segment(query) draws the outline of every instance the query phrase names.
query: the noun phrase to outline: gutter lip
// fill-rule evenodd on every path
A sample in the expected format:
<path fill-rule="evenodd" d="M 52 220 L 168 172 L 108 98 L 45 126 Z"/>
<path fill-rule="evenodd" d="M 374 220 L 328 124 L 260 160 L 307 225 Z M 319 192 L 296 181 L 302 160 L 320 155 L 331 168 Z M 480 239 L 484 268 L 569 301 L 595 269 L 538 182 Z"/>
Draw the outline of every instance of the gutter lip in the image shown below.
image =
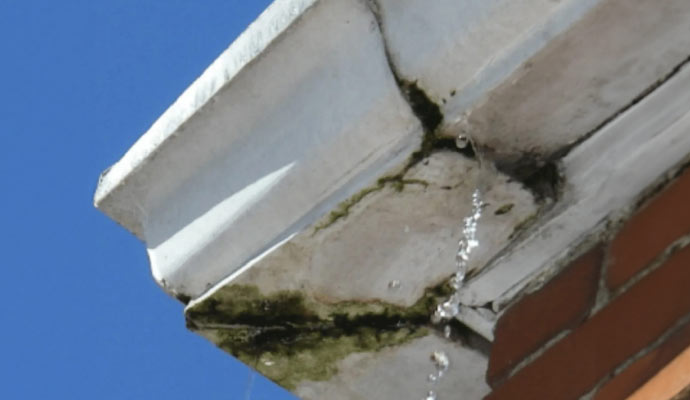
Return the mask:
<path fill-rule="evenodd" d="M 103 171 L 98 180 L 93 199 L 94 207 L 112 217 L 108 205 L 109 200 L 118 195 L 118 191 L 126 185 L 128 180 L 135 176 L 173 138 L 180 128 L 210 102 L 217 93 L 229 84 L 278 40 L 311 8 L 321 0 L 275 0 L 240 35 L 237 39 L 212 62 L 202 73 L 166 110 L 118 161 Z M 130 223 L 122 226 L 141 239 L 143 235 L 141 228 Z"/>

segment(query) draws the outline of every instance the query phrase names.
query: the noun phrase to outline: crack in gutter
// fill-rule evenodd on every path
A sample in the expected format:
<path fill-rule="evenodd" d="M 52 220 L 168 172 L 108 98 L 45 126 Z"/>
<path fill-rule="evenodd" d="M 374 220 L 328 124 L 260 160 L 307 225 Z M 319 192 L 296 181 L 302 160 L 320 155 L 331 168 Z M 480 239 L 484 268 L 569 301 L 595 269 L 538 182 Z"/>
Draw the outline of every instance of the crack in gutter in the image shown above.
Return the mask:
<path fill-rule="evenodd" d="M 675 76 L 680 70 L 690 62 L 690 55 L 665 75 L 652 84 L 641 92 L 630 101 L 591 130 L 573 142 L 564 146 L 555 152 L 546 160 L 542 160 L 534 165 L 523 165 L 519 163 L 514 166 L 506 165 L 498 169 L 519 181 L 535 195 L 535 200 L 548 206 L 541 208 L 538 214 L 541 218 L 546 214 L 551 214 L 553 204 L 561 197 L 565 179 L 562 175 L 557 162 L 618 117 L 636 105 L 653 92 Z M 384 24 L 378 0 L 366 0 L 365 2 L 375 18 L 380 34 L 387 63 L 402 96 L 422 125 L 425 134 L 420 151 L 415 152 L 407 165 L 397 179 L 402 179 L 407 170 L 433 151 L 443 141 L 443 147 L 456 150 L 453 140 L 440 138 L 436 135 L 436 131 L 443 121 L 444 116 L 439 105 L 430 99 L 426 92 L 419 86 L 417 81 L 409 81 L 403 77 L 395 63 L 386 38 Z M 509 246 L 503 251 L 499 252 L 494 260 L 511 250 L 515 246 Z M 479 307 L 467 306 L 478 311 L 483 308 L 491 309 L 485 305 Z M 475 158 L 475 149 L 472 147 L 470 156 Z M 529 231 L 533 224 L 529 224 L 523 231 Z M 377 190 L 371 190 L 367 194 Z"/>
<path fill-rule="evenodd" d="M 467 157 L 474 159 L 476 155 L 473 143 L 461 149 L 456 146 L 454 138 L 439 137 L 436 133 L 444 118 L 440 106 L 429 97 L 416 81 L 412 82 L 403 78 L 394 63 L 385 37 L 382 19 L 379 5 L 376 0 L 366 0 L 366 4 L 374 17 L 379 30 L 387 64 L 402 97 L 422 126 L 424 132 L 419 149 L 413 152 L 401 171 L 395 174 L 380 177 L 374 185 L 367 187 L 339 204 L 336 209 L 330 212 L 326 220 L 315 226 L 312 236 L 324 229 L 329 227 L 339 220 L 347 217 L 353 207 L 369 195 L 379 191 L 389 185 L 399 192 L 403 190 L 406 185 L 417 184 L 428 188 L 428 182 L 417 179 L 405 179 L 405 175 L 411 168 L 436 151 L 447 150 L 462 154 Z"/>
<path fill-rule="evenodd" d="M 433 101 L 417 80 L 411 80 L 404 78 L 395 63 L 385 35 L 385 29 L 378 0 L 365 0 L 375 19 L 378 26 L 387 63 L 401 94 L 423 126 L 425 133 L 425 143 L 428 136 L 433 137 L 433 142 L 444 142 L 443 147 L 462 153 L 471 158 L 476 158 L 477 152 L 473 141 L 466 149 L 458 149 L 454 143 L 454 137 L 442 137 L 436 133 L 444 119 L 442 110 L 438 103 Z M 555 161 L 561 158 L 564 154 L 548 160 L 541 160 L 527 153 L 516 165 L 496 165 L 497 169 L 520 182 L 534 195 L 536 200 L 540 202 L 550 202 L 555 201 L 559 198 L 563 185 L 563 178 Z M 422 152 L 428 155 L 429 151 L 425 151 L 423 142 L 422 147 Z M 493 163 L 493 160 L 485 160 Z"/>
<path fill-rule="evenodd" d="M 432 335 L 444 336 L 444 332 L 430 321 L 431 311 L 453 290 L 448 279 L 435 286 L 429 287 L 413 306 L 405 307 L 380 301 L 366 301 L 352 300 L 328 303 L 311 298 L 298 291 L 280 291 L 265 295 L 256 286 L 240 285 L 226 286 L 213 296 L 186 308 L 185 315 L 188 329 L 207 335 L 220 347 L 285 387 L 294 388 L 302 381 L 327 381 L 338 372 L 338 361 L 353 353 L 377 352 L 385 348 L 399 346 L 421 337 Z M 487 356 L 491 344 L 459 321 L 452 321 L 450 340 L 475 348 Z M 258 361 L 263 359 L 271 360 L 268 364 Z"/>
<path fill-rule="evenodd" d="M 414 153 L 401 174 L 397 178 L 402 179 L 407 171 L 413 166 L 436 149 L 443 148 L 462 153 L 471 158 L 477 158 L 476 150 L 472 140 L 466 149 L 458 149 L 453 138 L 440 137 L 435 133 L 443 121 L 444 116 L 439 105 L 431 100 L 427 93 L 419 86 L 417 81 L 410 81 L 403 78 L 394 61 L 386 38 L 384 25 L 379 0 L 365 0 L 375 19 L 381 36 L 386 61 L 402 96 L 422 125 L 424 132 L 424 136 L 420 150 Z M 536 201 L 552 205 L 560 196 L 564 181 L 559 167 L 551 161 L 532 169 L 530 173 L 521 175 L 515 171 L 502 171 L 520 181 L 534 196 Z M 493 310 L 489 307 L 468 307 L 479 313 Z M 551 207 L 540 207 L 538 214 L 543 215 Z M 485 340 L 484 336 L 467 327 L 472 333 Z M 363 197 L 381 188 L 381 184 L 377 189 L 367 191 Z M 317 230 L 322 229 L 333 223 L 329 221 L 326 226 L 318 226 Z M 526 231 L 533 224 L 529 224 L 519 231 Z M 354 202 L 347 207 L 347 211 L 358 202 Z M 501 251 L 496 257 L 501 256 L 505 251 Z M 460 320 L 456 321 L 466 327 Z"/>
<path fill-rule="evenodd" d="M 377 0 L 365 0 L 376 21 L 380 33 L 385 55 L 388 65 L 402 96 L 411 108 L 416 117 L 419 119 L 426 133 L 434 133 L 442 122 L 444 117 L 439 106 L 436 102 L 432 101 L 425 91 L 419 87 L 417 81 L 411 81 L 404 79 L 395 64 L 386 39 L 383 19 L 381 15 L 381 8 Z"/>

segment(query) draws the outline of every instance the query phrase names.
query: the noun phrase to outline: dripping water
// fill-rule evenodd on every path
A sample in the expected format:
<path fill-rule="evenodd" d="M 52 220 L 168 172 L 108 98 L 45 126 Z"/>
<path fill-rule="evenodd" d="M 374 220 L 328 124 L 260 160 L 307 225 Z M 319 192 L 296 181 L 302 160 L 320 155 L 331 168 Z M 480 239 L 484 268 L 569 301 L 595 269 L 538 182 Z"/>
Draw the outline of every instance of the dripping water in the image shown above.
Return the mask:
<path fill-rule="evenodd" d="M 460 300 L 460 291 L 463 285 L 468 269 L 471 252 L 479 245 L 476 235 L 478 221 L 481 216 L 482 206 L 481 195 L 478 188 L 474 190 L 472 197 L 472 211 L 470 215 L 464 218 L 463 225 L 462 235 L 459 241 L 455 261 L 456 267 L 456 271 L 450 282 L 454 292 L 447 300 L 438 305 L 432 317 L 432 322 L 438 324 L 457 316 L 459 312 Z"/>
<path fill-rule="evenodd" d="M 468 270 L 473 250 L 479 246 L 479 242 L 477 238 L 477 227 L 482 214 L 483 203 L 482 198 L 482 192 L 480 183 L 484 181 L 482 176 L 486 171 L 487 163 L 481 161 L 481 157 L 477 157 L 479 164 L 480 172 L 477 177 L 478 181 L 472 194 L 472 208 L 470 214 L 463 219 L 463 225 L 455 259 L 455 272 L 451 279 L 450 283 L 454 291 L 449 298 L 438 305 L 431 317 L 432 323 L 443 326 L 443 334 L 446 339 L 450 338 L 452 329 L 448 322 L 460 313 L 460 296 Z M 433 373 L 429 374 L 427 380 L 432 384 L 438 383 L 450 367 L 450 361 L 446 353 L 439 351 L 433 351 L 430 357 L 435 370 Z M 459 135 L 455 142 L 458 148 L 463 149 L 472 144 L 471 139 L 464 135 Z M 437 400 L 437 393 L 433 390 L 429 390 L 424 400 Z"/>
<path fill-rule="evenodd" d="M 255 371 L 250 369 L 247 383 L 244 396 L 244 400 L 250 400 L 252 396 L 253 388 L 256 375 Z"/>

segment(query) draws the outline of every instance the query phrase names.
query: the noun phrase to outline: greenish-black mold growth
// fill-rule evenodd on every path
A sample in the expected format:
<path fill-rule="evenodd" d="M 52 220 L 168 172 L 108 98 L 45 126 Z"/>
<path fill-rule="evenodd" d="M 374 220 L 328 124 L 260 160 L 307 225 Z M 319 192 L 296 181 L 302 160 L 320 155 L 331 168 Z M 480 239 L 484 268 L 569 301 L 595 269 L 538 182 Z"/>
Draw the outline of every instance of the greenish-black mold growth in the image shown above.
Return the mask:
<path fill-rule="evenodd" d="M 419 87 L 416 81 L 410 81 L 398 79 L 398 84 L 404 97 L 405 97 L 413 112 L 417 116 L 426 132 L 434 132 L 443 121 L 443 116 L 441 109 L 437 103 L 430 99 L 426 92 Z"/>
<path fill-rule="evenodd" d="M 503 215 L 508 213 L 513 209 L 514 205 L 513 203 L 508 203 L 498 208 L 494 213 L 496 215 Z"/>
<path fill-rule="evenodd" d="M 468 146 L 462 149 L 458 149 L 453 138 L 439 137 L 436 132 L 443 120 L 443 116 L 437 103 L 433 101 L 417 86 L 416 82 L 399 81 L 400 86 L 412 109 L 421 122 L 424 134 L 419 148 L 411 154 L 401 171 L 397 174 L 385 176 L 378 179 L 375 185 L 366 188 L 339 204 L 335 210 L 329 213 L 325 220 L 314 227 L 314 234 L 332 225 L 339 220 L 347 217 L 353 207 L 370 194 L 381 190 L 388 185 L 392 186 L 396 191 L 401 192 L 408 185 L 421 185 L 425 187 L 429 186 L 429 182 L 418 179 L 406 179 L 405 176 L 410 169 L 436 151 L 447 150 L 461 153 L 470 158 L 475 158 L 475 152 L 473 146 Z"/>
<path fill-rule="evenodd" d="M 451 286 L 445 283 L 426 290 L 423 296 L 411 307 L 405 307 L 380 301 L 345 301 L 334 303 L 324 303 L 309 299 L 298 291 L 282 291 L 267 295 L 262 294 L 256 287 L 247 285 L 234 285 L 223 287 L 211 297 L 199 303 L 191 305 L 186 311 L 187 327 L 213 336 L 217 345 L 285 388 L 294 389 L 302 381 L 326 381 L 337 372 L 337 362 L 351 354 L 361 352 L 376 352 L 388 347 L 397 346 L 428 334 L 431 328 L 430 316 L 439 301 L 452 293 Z"/>
<path fill-rule="evenodd" d="M 515 226 L 512 233 L 509 235 L 508 240 L 512 240 L 519 236 L 523 232 L 527 230 L 530 227 L 537 221 L 538 217 L 538 213 L 533 213 L 522 220 L 517 224 Z"/>
<path fill-rule="evenodd" d="M 394 188 L 397 192 L 401 192 L 407 185 L 420 185 L 426 188 L 430 184 L 426 181 L 418 179 L 404 179 L 404 173 L 388 176 L 378 179 L 376 185 L 368 187 L 362 190 L 341 203 L 338 206 L 335 210 L 331 211 L 323 222 L 315 226 L 314 230 L 314 234 L 332 225 L 339 220 L 346 217 L 350 214 L 351 209 L 368 195 L 381 190 L 388 185 Z"/>

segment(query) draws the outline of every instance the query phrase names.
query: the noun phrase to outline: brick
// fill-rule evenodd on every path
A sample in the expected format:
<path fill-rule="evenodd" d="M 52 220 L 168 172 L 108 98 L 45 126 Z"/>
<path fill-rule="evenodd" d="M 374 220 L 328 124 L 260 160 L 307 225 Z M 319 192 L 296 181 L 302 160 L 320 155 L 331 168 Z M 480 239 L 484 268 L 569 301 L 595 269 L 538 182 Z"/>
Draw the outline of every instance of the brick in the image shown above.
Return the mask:
<path fill-rule="evenodd" d="M 562 272 L 539 290 L 524 297 L 506 311 L 498 321 L 494 333 L 494 341 L 487 371 L 487 382 L 494 386 L 519 362 L 561 331 L 577 326 L 588 313 L 595 301 L 601 264 L 603 256 L 601 247 L 596 247 L 575 261 Z"/>
<path fill-rule="evenodd" d="M 687 397 L 687 394 L 682 394 L 690 385 L 690 348 L 687 348 L 640 388 L 632 395 L 627 400 L 651 400 L 649 399 L 669 400 Z"/>
<path fill-rule="evenodd" d="M 589 391 L 600 380 L 633 355 L 650 344 L 673 325 L 677 320 L 690 313 L 690 246 L 677 251 L 661 266 L 646 276 L 563 339 L 548 349 L 538 358 L 522 369 L 487 396 L 488 400 L 519 399 L 575 399 Z"/>
<path fill-rule="evenodd" d="M 669 400 L 690 400 L 690 386 L 688 386 L 676 395 L 671 399 Z"/>
<path fill-rule="evenodd" d="M 616 289 L 637 273 L 643 269 L 658 255 L 674 241 L 684 235 L 690 233 L 690 167 L 685 172 L 660 194 L 654 198 L 634 215 L 624 226 L 612 242 L 610 250 L 611 258 L 611 263 L 608 270 L 607 281 L 609 288 Z"/>
<path fill-rule="evenodd" d="M 596 400 L 624 400 L 653 376 L 687 347 L 690 346 L 690 323 L 686 323 L 680 330 L 671 336 L 657 348 L 637 360 L 620 373 L 614 377 L 599 390 L 594 398 Z"/>

